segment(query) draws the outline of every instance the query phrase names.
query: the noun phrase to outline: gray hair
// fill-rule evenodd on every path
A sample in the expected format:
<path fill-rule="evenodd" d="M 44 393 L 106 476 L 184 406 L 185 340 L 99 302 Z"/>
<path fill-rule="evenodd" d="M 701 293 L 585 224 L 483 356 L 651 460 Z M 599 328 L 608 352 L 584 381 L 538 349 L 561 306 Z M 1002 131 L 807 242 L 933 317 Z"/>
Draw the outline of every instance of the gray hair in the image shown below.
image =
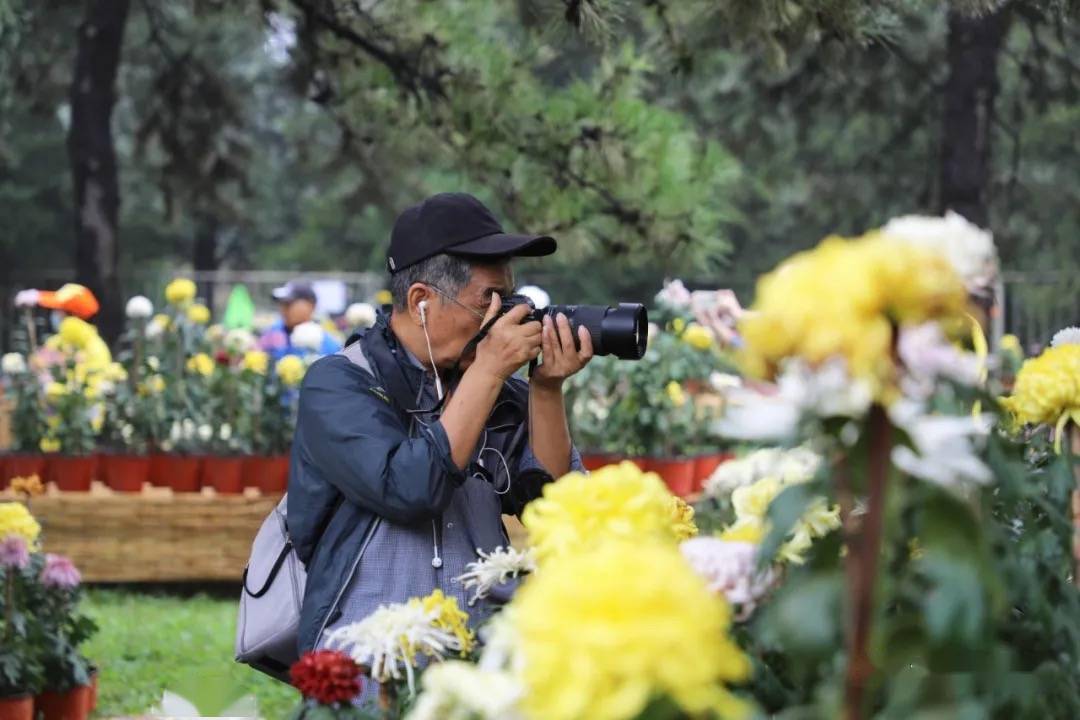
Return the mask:
<path fill-rule="evenodd" d="M 419 282 L 431 284 L 455 298 L 469 282 L 471 277 L 473 264 L 463 258 L 444 254 L 438 254 L 390 275 L 389 287 L 393 300 L 394 307 L 400 310 L 406 308 L 408 291 L 413 284 Z"/>

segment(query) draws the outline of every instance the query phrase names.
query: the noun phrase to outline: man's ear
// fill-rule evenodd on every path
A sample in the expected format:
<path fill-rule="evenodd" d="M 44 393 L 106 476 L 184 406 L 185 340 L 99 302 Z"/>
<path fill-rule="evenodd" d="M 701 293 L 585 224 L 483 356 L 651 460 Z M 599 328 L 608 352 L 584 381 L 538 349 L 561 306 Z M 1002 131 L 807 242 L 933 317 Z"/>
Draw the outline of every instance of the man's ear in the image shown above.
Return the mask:
<path fill-rule="evenodd" d="M 407 307 L 410 317 L 415 324 L 422 325 L 420 303 L 426 303 L 425 311 L 430 319 L 431 307 L 433 303 L 434 295 L 429 287 L 423 283 L 418 282 L 411 285 L 407 294 Z"/>

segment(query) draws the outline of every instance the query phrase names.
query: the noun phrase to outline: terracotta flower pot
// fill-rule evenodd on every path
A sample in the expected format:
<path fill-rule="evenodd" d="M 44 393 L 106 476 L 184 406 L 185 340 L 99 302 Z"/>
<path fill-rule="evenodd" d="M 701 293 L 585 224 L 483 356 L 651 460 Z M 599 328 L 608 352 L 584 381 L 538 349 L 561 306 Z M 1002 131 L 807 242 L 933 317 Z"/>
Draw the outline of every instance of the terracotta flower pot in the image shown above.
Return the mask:
<path fill-rule="evenodd" d="M 245 459 L 244 468 L 244 487 L 257 487 L 264 495 L 273 496 L 283 494 L 287 488 L 290 459 L 288 455 L 271 455 L 267 456 L 255 456 Z"/>
<path fill-rule="evenodd" d="M 0 697 L 0 720 L 34 720 L 34 697 L 27 695 L 16 697 Z"/>
<path fill-rule="evenodd" d="M 86 699 L 87 701 L 87 708 L 88 714 L 92 714 L 97 707 L 98 703 L 99 679 L 98 672 L 94 669 L 91 673 L 90 678 L 89 692 Z"/>
<path fill-rule="evenodd" d="M 100 471 L 105 484 L 114 490 L 121 492 L 137 493 L 142 491 L 143 485 L 149 478 L 151 461 L 150 456 L 126 455 L 101 455 Z"/>
<path fill-rule="evenodd" d="M 599 469 L 606 466 L 619 463 L 622 458 L 614 453 L 586 453 L 581 455 L 582 463 L 587 470 L 591 471 Z"/>
<path fill-rule="evenodd" d="M 734 457 L 732 453 L 711 453 L 695 458 L 694 481 L 694 487 L 695 491 L 701 491 L 706 481 L 720 465 Z"/>
<path fill-rule="evenodd" d="M 92 694 L 91 685 L 84 685 L 65 691 L 44 691 L 34 698 L 34 713 L 42 720 L 86 720 L 89 716 Z"/>
<path fill-rule="evenodd" d="M 0 465 L 0 490 L 6 488 L 12 478 L 36 475 L 44 482 L 45 480 L 46 456 L 36 453 L 13 453 L 3 456 Z"/>
<path fill-rule="evenodd" d="M 202 472 L 202 486 L 213 488 L 218 494 L 240 494 L 243 488 L 242 475 L 244 458 L 239 456 L 207 456 L 203 459 Z"/>
<path fill-rule="evenodd" d="M 650 471 L 658 473 L 672 493 L 680 497 L 686 497 L 694 492 L 694 482 L 695 462 L 694 458 L 650 458 L 648 465 Z"/>
<path fill-rule="evenodd" d="M 58 489 L 65 492 L 88 492 L 97 471 L 98 458 L 94 455 L 77 456 L 63 455 L 47 455 L 46 473 L 49 481 L 55 483 Z"/>
<path fill-rule="evenodd" d="M 195 456 L 189 456 L 160 453 L 151 456 L 150 469 L 150 479 L 154 485 L 171 488 L 176 492 L 197 492 L 200 488 L 200 474 L 202 459 Z"/>

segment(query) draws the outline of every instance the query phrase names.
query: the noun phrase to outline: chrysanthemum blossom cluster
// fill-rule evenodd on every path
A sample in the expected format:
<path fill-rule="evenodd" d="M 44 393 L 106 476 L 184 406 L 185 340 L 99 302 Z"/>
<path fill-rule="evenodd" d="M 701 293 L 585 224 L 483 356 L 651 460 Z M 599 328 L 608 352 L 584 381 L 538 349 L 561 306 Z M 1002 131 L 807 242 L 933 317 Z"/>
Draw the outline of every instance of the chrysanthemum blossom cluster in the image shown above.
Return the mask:
<path fill-rule="evenodd" d="M 474 646 L 474 636 L 467 626 L 468 616 L 458 606 L 455 598 L 445 596 L 440 589 L 423 598 L 414 598 L 405 603 L 384 605 L 363 620 L 335 630 L 328 635 L 328 648 L 345 650 L 359 664 L 368 668 L 371 678 L 380 683 L 406 678 L 411 693 L 415 691 L 415 668 L 421 657 L 439 660 L 453 653 L 467 654 Z"/>
<path fill-rule="evenodd" d="M 581 552 L 610 539 L 655 540 L 674 544 L 698 532 L 692 521 L 692 511 L 684 504 L 673 502 L 673 496 L 655 473 L 643 473 L 634 463 L 625 462 L 602 468 L 588 475 L 573 472 L 545 486 L 542 497 L 529 504 L 523 513 L 522 521 L 528 532 L 529 542 L 541 567 L 550 559 Z"/>

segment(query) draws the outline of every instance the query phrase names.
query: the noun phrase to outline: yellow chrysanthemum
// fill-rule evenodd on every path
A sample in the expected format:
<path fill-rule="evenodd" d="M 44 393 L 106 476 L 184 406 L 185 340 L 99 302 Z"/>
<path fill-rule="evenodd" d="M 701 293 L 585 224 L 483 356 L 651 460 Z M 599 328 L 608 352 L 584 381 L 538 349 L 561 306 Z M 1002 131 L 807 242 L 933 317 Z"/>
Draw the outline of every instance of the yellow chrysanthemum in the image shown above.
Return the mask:
<path fill-rule="evenodd" d="M 665 390 L 671 403 L 677 407 L 680 407 L 684 405 L 686 401 L 686 395 L 681 385 L 675 381 L 670 381 L 666 386 Z"/>
<path fill-rule="evenodd" d="M 214 369 L 214 362 L 212 358 L 205 353 L 199 353 L 188 359 L 186 366 L 189 371 L 206 377 L 212 374 Z"/>
<path fill-rule="evenodd" d="M 113 362 L 109 364 L 104 373 L 104 378 L 113 382 L 125 382 L 128 378 L 128 371 L 119 363 Z"/>
<path fill-rule="evenodd" d="M 686 321 L 681 318 L 674 318 L 671 323 L 671 327 L 674 333 L 677 335 L 681 334 L 686 328 Z"/>
<path fill-rule="evenodd" d="M 260 375 L 266 375 L 269 365 L 269 357 L 267 353 L 263 351 L 249 351 L 244 354 L 242 362 L 242 367 Z"/>
<path fill-rule="evenodd" d="M 435 589 L 433 593 L 423 598 L 412 598 L 409 603 L 419 603 L 426 613 L 438 612 L 433 623 L 436 627 L 449 633 L 456 637 L 461 646 L 460 654 L 463 658 L 475 647 L 475 638 L 473 633 L 468 627 L 469 615 L 461 610 L 455 597 L 448 597 L 439 589 Z"/>
<path fill-rule="evenodd" d="M 571 473 L 545 486 L 542 496 L 526 506 L 521 519 L 528 532 L 528 539 L 541 565 L 553 558 L 582 551 L 609 539 L 658 540 L 676 544 L 685 532 L 685 517 L 673 511 L 672 495 L 655 473 L 643 473 L 634 463 L 624 462 L 599 469 L 587 476 L 580 473 Z"/>
<path fill-rule="evenodd" d="M 185 305 L 193 300 L 197 291 L 196 285 L 192 280 L 184 278 L 178 278 L 169 283 L 165 290 L 165 295 L 166 299 L 169 303 L 177 306 L 181 306 Z"/>
<path fill-rule="evenodd" d="M 746 717 L 750 709 L 726 689 L 722 683 L 744 681 L 752 670 L 749 660 L 727 636 L 731 615 L 725 599 L 710 592 L 673 545 L 644 541 L 613 541 L 580 553 L 571 553 L 546 566 L 523 585 L 514 600 L 513 629 L 520 643 L 523 682 L 527 690 L 522 707 L 532 720 L 627 720 L 637 717 L 655 696 L 666 696 L 692 716 L 713 712 L 724 718 Z"/>
<path fill-rule="evenodd" d="M 699 531 L 694 520 L 695 514 L 693 507 L 677 496 L 671 495 L 671 505 L 672 527 L 678 542 L 695 537 Z"/>
<path fill-rule="evenodd" d="M 204 304 L 193 304 L 187 308 L 186 315 L 190 322 L 200 325 L 204 325 L 209 322 L 211 315 L 210 311 Z"/>
<path fill-rule="evenodd" d="M 1018 423 L 1055 425 L 1058 429 L 1057 436 L 1059 441 L 1064 427 L 1070 419 L 1080 426 L 1080 344 L 1065 344 L 1049 348 L 1037 357 L 1025 360 L 1017 375 L 1012 395 L 1002 401 Z"/>
<path fill-rule="evenodd" d="M 735 522 L 721 533 L 721 539 L 728 541 L 738 541 L 760 543 L 769 530 L 768 513 L 769 506 L 786 487 L 794 483 L 784 483 L 772 477 L 765 477 L 749 485 L 740 487 L 733 491 L 731 499 L 736 518 Z M 815 539 L 821 538 L 840 527 L 839 505 L 830 506 L 822 496 L 812 500 L 792 529 L 787 540 L 778 550 L 778 556 L 781 560 L 800 565 L 804 560 L 804 555 Z"/>
<path fill-rule="evenodd" d="M 39 442 L 39 447 L 43 453 L 55 453 L 60 451 L 61 447 L 60 439 L 48 437 L 43 437 Z"/>
<path fill-rule="evenodd" d="M 140 394 L 144 396 L 153 395 L 157 395 L 163 392 L 166 388 L 166 381 L 161 375 L 155 374 L 150 376 L 142 383 L 140 383 L 138 390 Z"/>
<path fill-rule="evenodd" d="M 65 344 L 73 348 L 80 349 L 87 347 L 93 338 L 97 337 L 97 332 L 94 326 L 79 318 L 72 316 L 67 316 L 60 323 L 57 334 Z"/>
<path fill-rule="evenodd" d="M 961 316 L 967 303 L 964 284 L 944 255 L 875 233 L 851 240 L 831 236 L 813 250 L 796 254 L 759 280 L 754 305 L 739 326 L 746 344 L 742 357 L 748 372 L 770 376 L 785 357 L 800 357 L 815 365 L 833 357 L 845 358 L 852 376 L 871 382 L 882 398 L 893 381 L 892 325 L 916 324 L 930 319 L 949 319 Z"/>
<path fill-rule="evenodd" d="M 0 503 L 0 539 L 13 534 L 22 537 L 31 548 L 36 548 L 36 544 L 40 534 L 40 525 L 29 511 L 23 504 L 15 502 Z"/>
<path fill-rule="evenodd" d="M 375 302 L 379 305 L 390 305 L 393 301 L 392 295 L 390 291 L 385 289 L 377 292 L 374 297 Z"/>
<path fill-rule="evenodd" d="M 999 347 L 1004 351 L 1017 354 L 1022 355 L 1023 351 L 1019 340 L 1015 334 L 1006 334 L 1001 337 Z"/>
<path fill-rule="evenodd" d="M 712 334 L 707 328 L 697 323 L 690 323 L 682 334 L 681 339 L 688 344 L 697 349 L 702 350 L 706 350 L 713 347 L 714 341 Z"/>
<path fill-rule="evenodd" d="M 299 357 L 294 355 L 286 355 L 277 362 L 275 370 L 276 374 L 286 386 L 293 387 L 299 385 L 303 378 L 306 370 L 303 360 Z"/>
<path fill-rule="evenodd" d="M 155 326 L 157 330 L 163 331 L 168 330 L 171 326 L 172 322 L 170 317 L 166 314 L 160 313 L 151 318 L 151 324 Z"/>
<path fill-rule="evenodd" d="M 51 381 L 46 385 L 45 392 L 46 399 L 50 402 L 56 402 L 68 394 L 68 388 L 66 384 L 55 381 Z"/>

